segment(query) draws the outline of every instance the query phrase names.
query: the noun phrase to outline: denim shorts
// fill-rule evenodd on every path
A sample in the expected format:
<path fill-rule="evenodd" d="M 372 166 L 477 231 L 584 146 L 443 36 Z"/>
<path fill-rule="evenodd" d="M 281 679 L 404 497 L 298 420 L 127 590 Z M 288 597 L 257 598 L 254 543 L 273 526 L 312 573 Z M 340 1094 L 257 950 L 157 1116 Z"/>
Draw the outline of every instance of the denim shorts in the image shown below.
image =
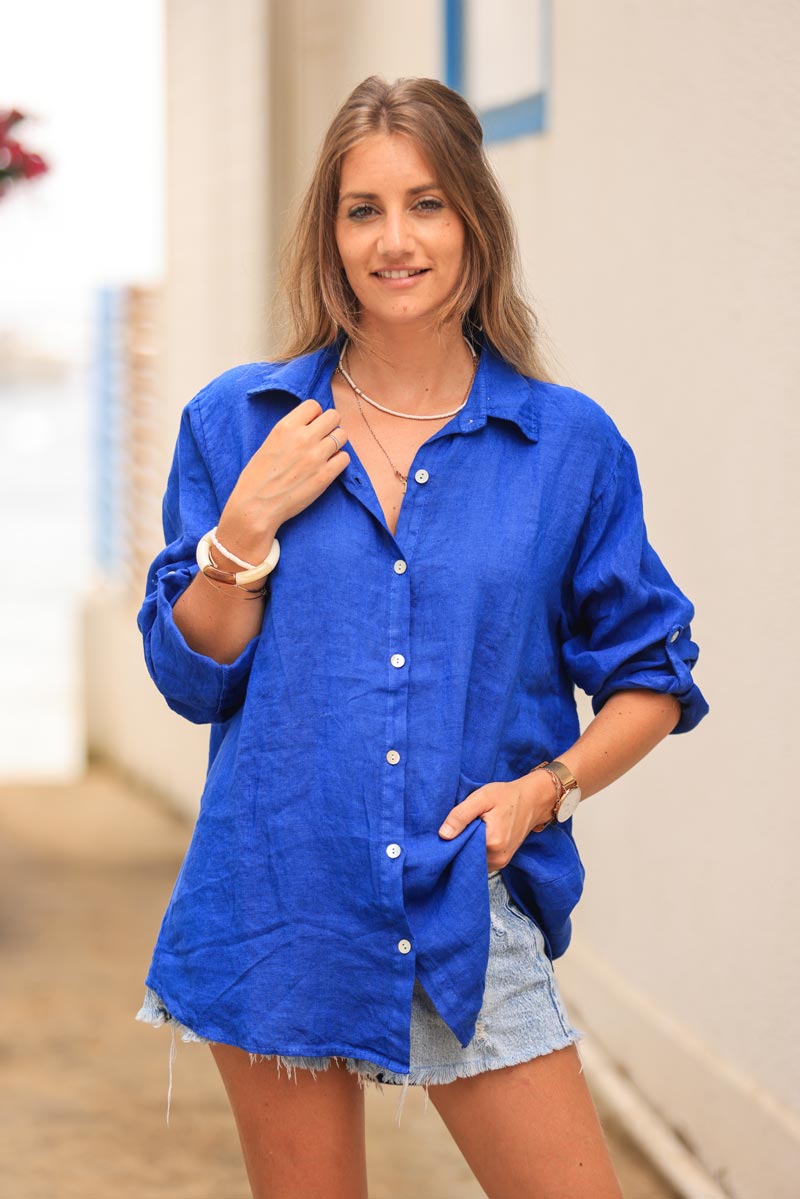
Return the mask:
<path fill-rule="evenodd" d="M 418 979 L 414 983 L 411 1013 L 409 1075 L 396 1073 L 368 1060 L 344 1057 L 311 1057 L 250 1054 L 251 1063 L 271 1057 L 290 1074 L 298 1069 L 308 1069 L 313 1075 L 334 1065 L 357 1075 L 361 1086 L 402 1085 L 403 1089 L 397 1113 L 398 1123 L 408 1085 L 429 1086 L 446 1083 L 490 1070 L 517 1064 L 580 1041 L 585 1032 L 573 1026 L 564 1006 L 540 928 L 511 898 L 499 869 L 488 874 L 491 925 L 489 954 L 483 1001 L 472 1040 L 465 1049 L 442 1019 Z M 135 1019 L 156 1026 L 170 1024 L 173 1032 L 172 1065 L 175 1033 L 180 1033 L 182 1040 L 211 1044 L 172 1017 L 158 995 L 147 987 L 144 1003 Z"/>

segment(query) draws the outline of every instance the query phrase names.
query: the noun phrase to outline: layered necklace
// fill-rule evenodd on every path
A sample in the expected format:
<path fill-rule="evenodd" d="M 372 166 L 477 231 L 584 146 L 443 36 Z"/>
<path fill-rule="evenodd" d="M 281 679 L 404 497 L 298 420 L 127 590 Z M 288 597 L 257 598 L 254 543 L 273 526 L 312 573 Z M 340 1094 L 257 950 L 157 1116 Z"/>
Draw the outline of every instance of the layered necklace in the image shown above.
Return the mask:
<path fill-rule="evenodd" d="M 463 400 L 458 406 L 449 412 L 429 414 L 421 414 L 395 411 L 381 404 L 364 393 L 357 385 L 350 375 L 345 365 L 349 339 L 345 339 L 339 357 L 337 368 L 354 392 L 359 410 L 371 435 L 387 459 L 395 475 L 403 483 L 403 492 L 406 492 L 408 476 L 403 474 L 394 464 L 369 423 L 360 400 L 362 400 L 379 410 L 396 417 L 415 420 L 438 420 L 452 417 L 464 408 L 469 398 L 478 365 L 478 356 L 470 342 L 463 337 L 472 357 L 473 365 L 472 374 Z"/>

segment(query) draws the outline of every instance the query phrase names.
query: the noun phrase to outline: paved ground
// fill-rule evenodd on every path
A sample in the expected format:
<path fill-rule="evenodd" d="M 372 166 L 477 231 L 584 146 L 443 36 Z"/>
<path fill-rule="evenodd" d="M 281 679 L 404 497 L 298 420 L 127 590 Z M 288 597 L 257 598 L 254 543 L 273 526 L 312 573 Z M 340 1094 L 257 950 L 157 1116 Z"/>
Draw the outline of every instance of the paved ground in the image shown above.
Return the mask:
<path fill-rule="evenodd" d="M 250 1199 L 235 1129 L 219 1077 L 206 1047 L 177 1041 L 169 1128 L 165 1123 L 170 1034 L 135 1021 L 152 946 L 191 828 L 109 772 L 95 766 L 78 786 L 0 786 L 0 1127 L 0 1199 Z M 370 1199 L 480 1199 L 482 1192 L 421 1088 L 409 1088 L 399 1129 L 395 1123 L 397 1089 L 386 1086 L 383 1093 L 367 1090 Z M 627 1199 L 674 1199 L 609 1114 L 600 1111 Z"/>

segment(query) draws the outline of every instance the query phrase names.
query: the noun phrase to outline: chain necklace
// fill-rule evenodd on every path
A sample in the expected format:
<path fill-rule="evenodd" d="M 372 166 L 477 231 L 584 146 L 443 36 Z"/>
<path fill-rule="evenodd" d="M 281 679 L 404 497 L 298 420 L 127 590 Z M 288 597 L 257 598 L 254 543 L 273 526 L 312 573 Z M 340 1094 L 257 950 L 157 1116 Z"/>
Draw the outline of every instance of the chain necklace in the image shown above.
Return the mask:
<path fill-rule="evenodd" d="M 450 412 L 429 414 L 417 414 L 396 411 L 382 405 L 365 394 L 355 383 L 344 366 L 345 353 L 349 347 L 349 339 L 345 339 L 339 358 L 337 369 L 344 377 L 356 395 L 371 405 L 388 414 L 402 418 L 418 420 L 429 420 L 449 418 L 457 414 L 467 403 L 477 369 L 478 357 L 471 343 L 464 337 L 465 342 L 470 351 L 473 362 L 473 373 L 465 397 L 461 404 Z"/>
<path fill-rule="evenodd" d="M 381 444 L 368 421 L 358 394 L 356 391 L 355 396 L 357 405 L 367 427 L 373 438 L 387 459 L 396 477 L 401 481 L 404 495 L 406 493 L 408 476 L 403 474 L 394 464 L 388 454 L 384 446 Z"/>

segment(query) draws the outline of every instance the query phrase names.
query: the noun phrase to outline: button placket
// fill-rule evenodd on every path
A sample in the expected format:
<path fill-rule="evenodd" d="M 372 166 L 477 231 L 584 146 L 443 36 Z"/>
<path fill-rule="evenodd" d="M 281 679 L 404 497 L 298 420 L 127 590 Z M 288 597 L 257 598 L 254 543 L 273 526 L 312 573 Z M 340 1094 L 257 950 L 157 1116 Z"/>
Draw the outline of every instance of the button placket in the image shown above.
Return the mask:
<path fill-rule="evenodd" d="M 412 955 L 412 943 L 407 935 L 408 925 L 403 892 L 404 856 L 402 838 L 405 828 L 406 751 L 408 719 L 408 695 L 409 677 L 406 669 L 411 620 L 411 589 L 408 557 L 389 558 L 394 576 L 386 580 L 389 588 L 386 630 L 385 668 L 393 685 L 386 687 L 386 734 L 387 742 L 381 827 L 384 834 L 385 886 L 390 905 L 389 936 L 394 933 L 396 949 L 403 955 Z M 418 504 L 408 507 L 410 496 L 404 499 L 405 523 L 401 526 L 402 548 L 407 556 L 413 552 L 419 520 Z M 409 960 L 409 969 L 413 968 L 413 955 Z M 401 546 L 395 544 L 395 554 Z"/>

